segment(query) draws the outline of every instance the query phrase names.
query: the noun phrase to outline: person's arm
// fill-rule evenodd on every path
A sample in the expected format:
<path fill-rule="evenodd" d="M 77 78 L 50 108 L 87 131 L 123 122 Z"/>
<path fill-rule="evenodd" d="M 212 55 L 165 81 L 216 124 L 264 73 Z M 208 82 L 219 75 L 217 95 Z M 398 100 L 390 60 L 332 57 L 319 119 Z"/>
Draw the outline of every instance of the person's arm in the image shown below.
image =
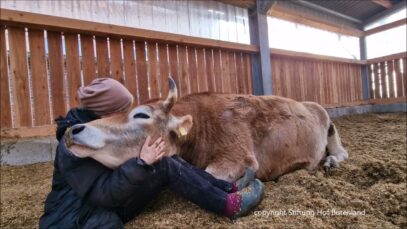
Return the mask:
<path fill-rule="evenodd" d="M 62 171 L 68 183 L 80 197 L 84 198 L 90 203 L 94 205 L 106 207 L 117 207 L 123 205 L 130 196 L 135 194 L 137 187 L 145 182 L 148 182 L 149 175 L 154 172 L 154 168 L 150 165 L 161 159 L 164 154 L 163 150 L 165 146 L 161 138 L 156 140 L 151 146 L 149 144 L 150 138 L 147 138 L 146 142 L 143 146 L 140 153 L 140 158 L 136 157 L 129 160 L 113 171 L 91 159 L 85 159 L 87 163 L 79 163 L 79 165 L 67 171 Z"/>

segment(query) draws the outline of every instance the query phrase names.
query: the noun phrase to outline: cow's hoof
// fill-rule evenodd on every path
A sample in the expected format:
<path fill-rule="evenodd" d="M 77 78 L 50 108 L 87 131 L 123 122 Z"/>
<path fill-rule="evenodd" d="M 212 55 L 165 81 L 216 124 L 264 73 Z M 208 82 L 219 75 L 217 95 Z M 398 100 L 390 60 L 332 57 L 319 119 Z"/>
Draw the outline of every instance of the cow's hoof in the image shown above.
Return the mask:
<path fill-rule="evenodd" d="M 336 158 L 332 156 L 328 156 L 326 159 L 324 165 L 323 163 L 323 168 L 326 174 L 328 175 L 332 175 L 333 173 L 339 165 L 339 164 L 336 159 Z"/>

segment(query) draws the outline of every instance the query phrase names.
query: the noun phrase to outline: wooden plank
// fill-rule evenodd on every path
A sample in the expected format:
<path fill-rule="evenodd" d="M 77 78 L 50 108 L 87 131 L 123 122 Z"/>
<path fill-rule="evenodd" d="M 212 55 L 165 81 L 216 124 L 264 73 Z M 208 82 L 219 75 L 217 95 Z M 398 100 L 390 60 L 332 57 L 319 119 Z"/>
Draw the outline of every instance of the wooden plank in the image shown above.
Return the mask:
<path fill-rule="evenodd" d="M 231 85 L 230 69 L 229 64 L 230 66 L 229 54 L 227 51 L 223 51 L 222 49 L 221 55 L 222 63 L 221 61 L 222 67 L 222 73 L 223 91 L 225 93 L 230 93 L 232 92 Z"/>
<path fill-rule="evenodd" d="M 221 50 L 214 50 L 214 66 L 215 80 L 215 84 L 216 86 L 215 91 L 219 93 L 223 92 L 223 79 L 222 81 L 223 75 L 221 61 L 222 61 L 221 56 Z"/>
<path fill-rule="evenodd" d="M 230 52 L 229 55 L 229 69 L 230 77 L 231 93 L 235 93 L 234 94 L 238 93 L 237 76 L 237 67 L 235 54 L 234 52 Z"/>
<path fill-rule="evenodd" d="M 1 24 L 25 26 L 29 25 L 30 28 L 40 28 L 53 31 L 59 31 L 74 32 L 82 34 L 95 35 L 103 37 L 111 37 L 131 39 L 139 41 L 157 41 L 169 44 L 179 44 L 197 47 L 211 47 L 242 51 L 252 53 L 258 52 L 259 48 L 254 45 L 249 45 L 211 39 L 180 35 L 172 33 L 168 33 L 136 28 L 114 25 L 87 21 L 61 17 L 11 10 L 1 8 L 0 18 Z"/>
<path fill-rule="evenodd" d="M 160 85 L 161 97 L 165 98 L 167 95 L 169 90 L 168 79 L 169 74 L 170 70 L 168 59 L 167 46 L 166 44 L 160 44 L 158 45 L 159 59 L 159 65 L 160 81 Z"/>
<path fill-rule="evenodd" d="M 77 91 L 81 84 L 80 60 L 79 58 L 78 34 L 64 34 L 65 38 L 66 48 L 66 52 L 67 78 L 69 98 L 69 103 L 70 107 L 77 107 L 80 103 L 77 97 Z"/>
<path fill-rule="evenodd" d="M 112 78 L 124 84 L 124 79 L 122 61 L 121 41 L 120 39 L 115 38 L 111 38 L 110 40 L 109 38 L 110 50 L 111 66 Z"/>
<path fill-rule="evenodd" d="M 389 94 L 391 98 L 397 97 L 395 95 L 395 89 L 396 85 L 395 84 L 393 75 L 394 69 L 394 65 L 393 60 L 389 60 L 391 61 L 387 61 L 389 82 Z"/>
<path fill-rule="evenodd" d="M 147 44 L 148 50 L 148 70 L 150 93 L 150 99 L 160 98 L 160 93 L 159 88 L 160 90 L 160 84 L 158 79 L 159 73 L 159 71 L 157 61 L 157 54 L 156 56 L 157 49 L 156 44 L 155 42 L 151 42 Z"/>
<path fill-rule="evenodd" d="M 191 88 L 191 93 L 197 93 L 199 88 L 198 83 L 197 68 L 196 49 L 193 47 L 187 47 L 188 52 L 188 56 L 189 74 L 189 80 Z"/>
<path fill-rule="evenodd" d="M 208 76 L 207 71 L 208 69 L 207 64 L 205 60 L 205 50 L 201 48 L 197 50 L 197 59 L 198 77 L 198 91 L 200 92 L 204 92 L 208 91 Z"/>
<path fill-rule="evenodd" d="M 369 100 L 369 104 L 386 104 L 401 103 L 405 103 L 407 98 L 405 97 L 399 97 L 397 98 L 391 98 L 377 99 L 373 99 Z"/>
<path fill-rule="evenodd" d="M 180 97 L 180 77 L 181 79 L 180 73 L 181 69 L 180 71 L 178 60 L 178 50 L 177 46 L 168 46 L 169 62 L 170 71 L 170 75 L 175 81 L 178 87 L 178 94 Z"/>
<path fill-rule="evenodd" d="M 109 64 L 108 47 L 107 38 L 105 37 L 96 37 L 96 41 L 97 61 L 98 78 L 103 78 L 110 77 L 110 68 Z"/>
<path fill-rule="evenodd" d="M 374 96 L 375 94 L 374 98 L 379 100 L 380 96 L 381 85 L 379 81 L 380 77 L 379 74 L 379 70 L 380 66 L 379 63 L 376 63 L 374 66 L 374 81 L 375 89 Z"/>
<path fill-rule="evenodd" d="M 142 104 L 146 101 L 149 100 L 148 81 L 147 64 L 146 57 L 145 42 L 137 42 L 135 43 L 136 49 L 136 66 L 137 72 L 138 94 L 138 104 Z"/>
<path fill-rule="evenodd" d="M 94 39 L 92 35 L 82 35 L 81 33 L 80 37 L 81 43 L 82 64 L 82 69 L 83 75 L 84 85 L 89 85 L 96 77 L 96 71 L 94 49 Z"/>
<path fill-rule="evenodd" d="M 180 92 L 180 96 L 183 96 L 188 94 L 191 93 L 191 88 L 189 82 L 189 67 L 187 61 L 187 50 L 185 46 L 178 46 L 179 69 L 179 71 L 180 81 L 179 79 L 180 88 L 179 86 Z"/>
<path fill-rule="evenodd" d="M 12 127 L 12 119 L 10 99 L 9 80 L 9 75 L 7 61 L 6 39 L 5 35 L 5 31 L 4 27 L 0 27 L 0 91 L 1 95 L 0 106 L 1 111 L 0 114 L 1 115 L 0 124 L 1 128 L 8 128 Z"/>
<path fill-rule="evenodd" d="M 9 128 L 5 129 L 1 129 L 0 133 L 0 137 L 2 140 L 5 139 L 20 139 L 24 138 L 43 137 L 54 136 L 56 131 L 56 125 L 42 125 L 44 126 L 29 127 Z"/>
<path fill-rule="evenodd" d="M 47 66 L 45 51 L 44 34 L 44 30 L 29 30 L 30 59 L 31 72 L 32 78 L 32 94 L 34 98 L 34 102 L 33 106 L 34 110 L 34 126 L 38 126 L 42 125 L 51 124 L 50 110 L 49 93 L 48 89 Z"/>
<path fill-rule="evenodd" d="M 248 88 L 248 94 L 253 94 L 252 74 L 252 69 L 251 56 L 248 54 L 244 54 L 245 64 L 245 72 Z"/>
<path fill-rule="evenodd" d="M 125 78 L 125 82 L 124 84 L 126 87 L 132 94 L 135 100 L 134 102 L 137 104 L 138 93 L 137 92 L 137 80 L 136 65 L 134 49 L 134 45 L 132 40 L 123 40 L 123 53 L 124 61 L 123 59 L 124 64 Z"/>
<path fill-rule="evenodd" d="M 244 74 L 244 62 L 242 53 L 237 53 L 236 55 L 237 77 L 237 93 L 242 94 L 246 94 L 248 93 L 247 88 L 247 81 Z M 275 89 L 275 85 L 273 85 L 273 90 Z M 274 81 L 274 76 L 273 79 Z M 273 74 L 272 75 L 273 77 Z"/>
<path fill-rule="evenodd" d="M 385 68 L 386 62 L 381 62 L 380 67 L 380 73 L 381 71 L 380 77 L 382 92 L 382 98 L 388 98 L 387 95 L 387 90 L 386 73 Z"/>
<path fill-rule="evenodd" d="M 49 55 L 50 77 L 51 87 L 51 94 L 52 102 L 53 118 L 56 118 L 60 116 L 64 116 L 66 113 L 65 97 L 64 80 L 64 61 L 63 59 L 61 33 L 59 32 L 49 32 L 48 30 L 47 35 L 48 39 Z"/>
<path fill-rule="evenodd" d="M 407 19 L 405 18 L 392 22 L 388 23 L 384 25 L 379 26 L 365 31 L 365 36 L 367 36 L 384 31 L 397 27 L 402 26 L 407 24 Z"/>
<path fill-rule="evenodd" d="M 367 60 L 368 65 L 369 64 L 372 63 L 376 63 L 388 60 L 392 60 L 396 59 L 405 58 L 407 57 L 407 53 L 405 52 L 400 52 L 402 53 L 398 53 L 385 56 L 380 57 Z"/>
<path fill-rule="evenodd" d="M 368 67 L 368 76 L 369 82 L 368 86 L 369 84 L 370 94 L 370 99 L 374 98 L 373 81 L 372 76 L 374 73 L 374 66 L 373 64 L 369 64 Z"/>
<path fill-rule="evenodd" d="M 302 58 L 314 60 L 323 61 L 338 62 L 354 64 L 366 64 L 366 60 L 360 60 L 344 58 L 336 57 L 331 56 L 314 54 L 303 52 L 292 51 L 280 49 L 272 48 L 270 48 L 270 50 L 272 57 L 279 56 Z"/>
<path fill-rule="evenodd" d="M 364 31 L 348 26 L 342 25 L 338 25 L 333 23 L 323 22 L 315 15 L 312 15 L 306 12 L 300 12 L 297 10 L 286 7 L 284 4 L 276 4 L 272 11 L 268 12 L 268 16 L 276 17 L 281 19 L 290 21 L 301 24 L 307 25 L 312 27 L 321 29 L 327 31 L 353 36 L 360 37 L 364 35 Z"/>
<path fill-rule="evenodd" d="M 406 97 L 407 97 L 407 58 L 403 58 L 403 63 L 402 67 L 403 69 L 402 80 L 403 84 L 402 84 L 404 89 L 403 92 L 403 96 Z"/>
<path fill-rule="evenodd" d="M 28 127 L 32 125 L 32 116 L 30 104 L 29 85 L 28 74 L 27 57 L 26 46 L 25 33 L 25 29 L 21 28 L 10 27 L 8 30 L 9 32 L 10 60 L 10 70 L 13 84 L 13 90 L 15 121 L 15 127 Z"/>
<path fill-rule="evenodd" d="M 211 92 L 215 92 L 216 88 L 215 79 L 214 61 L 213 50 L 211 49 L 205 49 L 205 58 L 207 73 L 207 77 L 208 91 Z"/>

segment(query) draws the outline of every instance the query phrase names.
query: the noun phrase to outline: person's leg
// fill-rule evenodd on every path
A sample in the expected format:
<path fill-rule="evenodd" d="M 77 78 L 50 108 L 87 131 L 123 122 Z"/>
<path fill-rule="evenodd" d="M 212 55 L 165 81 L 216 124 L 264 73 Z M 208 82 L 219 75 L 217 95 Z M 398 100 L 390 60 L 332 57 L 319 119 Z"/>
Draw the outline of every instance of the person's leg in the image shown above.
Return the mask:
<path fill-rule="evenodd" d="M 237 186 L 233 183 L 228 182 L 223 180 L 218 179 L 213 176 L 205 171 L 194 166 L 190 164 L 184 160 L 179 156 L 177 155 L 172 156 L 173 160 L 174 159 L 186 167 L 187 167 L 195 171 L 196 173 L 197 174 L 201 176 L 211 183 L 213 185 L 229 193 L 237 191 Z"/>
<path fill-rule="evenodd" d="M 188 166 L 171 157 L 163 157 L 160 161 L 154 164 L 158 177 L 161 177 L 165 179 L 171 190 L 201 207 L 212 212 L 223 215 L 226 202 L 226 198 L 228 193 L 214 185 L 209 181 L 212 179 L 207 179 L 195 170 Z"/>
<path fill-rule="evenodd" d="M 77 228 L 88 229 L 96 229 L 100 228 L 109 229 L 124 229 L 124 226 L 122 221 L 116 213 L 112 211 L 109 211 L 103 208 L 96 208 L 89 214 L 85 216 L 87 217 L 81 217 L 78 222 L 77 227 Z"/>

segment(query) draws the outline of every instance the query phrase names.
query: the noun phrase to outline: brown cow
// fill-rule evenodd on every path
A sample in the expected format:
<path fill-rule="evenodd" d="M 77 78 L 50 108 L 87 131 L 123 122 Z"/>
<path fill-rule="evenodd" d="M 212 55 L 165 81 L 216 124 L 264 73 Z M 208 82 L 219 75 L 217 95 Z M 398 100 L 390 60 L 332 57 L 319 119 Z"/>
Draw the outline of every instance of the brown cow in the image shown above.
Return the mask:
<path fill-rule="evenodd" d="M 112 168 L 116 167 L 129 159 L 132 151 L 139 150 L 147 135 L 152 135 L 154 139 L 162 135 L 168 144 L 167 149 L 168 155 L 178 154 L 191 163 L 205 170 L 221 180 L 234 181 L 243 175 L 245 168 L 250 168 L 256 171 L 256 176 L 264 181 L 274 179 L 293 170 L 304 168 L 310 171 L 315 171 L 319 166 L 321 162 L 326 169 L 337 167 L 340 162 L 348 158 L 347 151 L 343 148 L 337 131 L 325 110 L 319 104 L 312 102 L 299 102 L 286 98 L 275 96 L 261 96 L 203 93 L 195 94 L 186 96 L 177 101 L 177 91 L 174 81 L 170 79 L 170 93 L 165 101 L 158 101 L 136 107 L 126 114 L 121 114 L 72 127 L 65 137 L 65 141 L 73 152 L 80 157 L 91 157 Z"/>

